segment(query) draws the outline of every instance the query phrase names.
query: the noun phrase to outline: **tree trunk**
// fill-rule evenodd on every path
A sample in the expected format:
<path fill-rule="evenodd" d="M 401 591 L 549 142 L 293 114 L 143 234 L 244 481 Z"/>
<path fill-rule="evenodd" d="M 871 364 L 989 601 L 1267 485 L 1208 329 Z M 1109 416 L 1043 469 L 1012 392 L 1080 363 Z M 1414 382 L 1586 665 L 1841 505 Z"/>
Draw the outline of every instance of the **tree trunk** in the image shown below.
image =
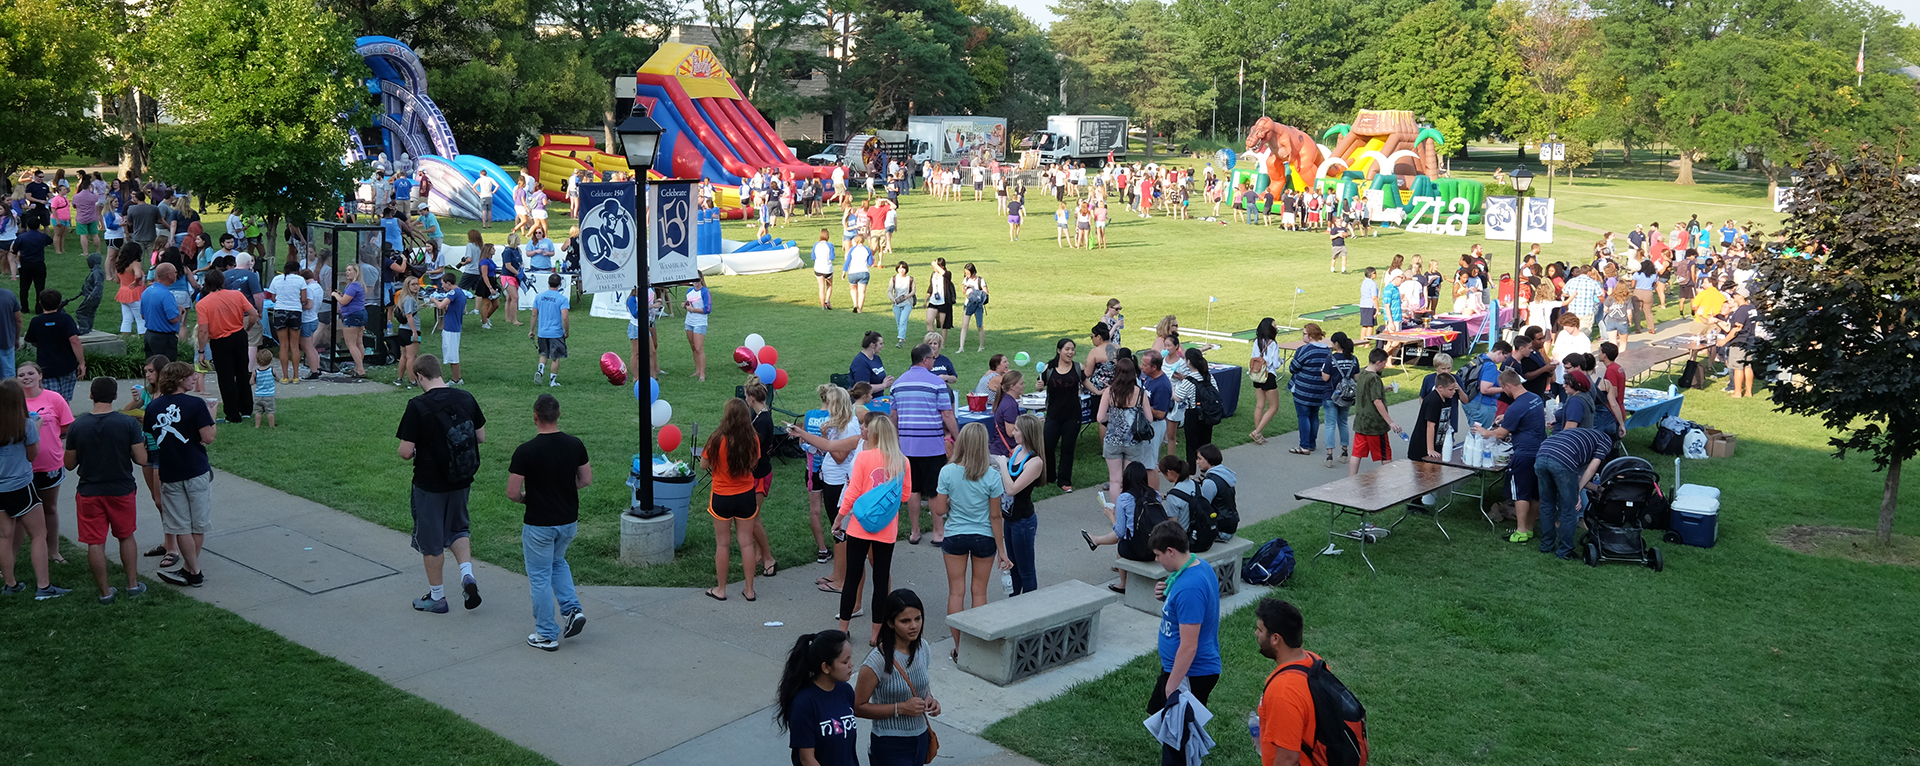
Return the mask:
<path fill-rule="evenodd" d="M 1678 154 L 1678 174 L 1674 182 L 1678 185 L 1695 185 L 1693 174 L 1693 160 L 1691 151 L 1681 150 Z"/>
<path fill-rule="evenodd" d="M 277 272 L 278 255 L 277 250 L 277 233 L 280 215 L 269 213 L 266 218 L 266 226 L 263 233 L 264 241 L 262 245 L 265 256 L 266 264 L 273 266 L 269 271 Z"/>
<path fill-rule="evenodd" d="M 120 120 L 117 127 L 121 143 L 119 170 L 121 178 L 144 174 L 147 157 L 147 147 L 144 133 L 142 99 L 138 89 L 128 88 L 121 97 Z"/>
<path fill-rule="evenodd" d="M 1902 461 L 1896 457 L 1891 460 L 1887 470 L 1887 475 L 1877 530 L 1877 538 L 1882 545 L 1889 545 L 1897 502 Z"/>
<path fill-rule="evenodd" d="M 1154 137 L 1153 128 L 1153 121 L 1150 116 L 1147 122 L 1145 136 L 1146 142 L 1145 147 L 1145 156 L 1148 162 L 1152 162 Z"/>

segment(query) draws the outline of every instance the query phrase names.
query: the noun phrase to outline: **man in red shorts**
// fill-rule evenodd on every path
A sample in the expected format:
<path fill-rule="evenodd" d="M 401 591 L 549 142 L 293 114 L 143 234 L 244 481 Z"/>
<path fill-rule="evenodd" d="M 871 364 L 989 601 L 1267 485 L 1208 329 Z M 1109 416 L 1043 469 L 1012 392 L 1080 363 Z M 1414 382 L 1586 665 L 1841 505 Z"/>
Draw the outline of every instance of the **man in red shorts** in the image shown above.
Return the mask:
<path fill-rule="evenodd" d="M 1354 443 L 1349 462 L 1349 475 L 1356 475 L 1361 459 L 1370 457 L 1379 463 L 1390 462 L 1393 458 L 1388 432 L 1399 433 L 1403 430 L 1392 420 L 1385 397 L 1385 388 L 1380 375 L 1388 358 L 1387 352 L 1376 347 L 1369 354 L 1369 363 L 1355 375 L 1356 400 L 1353 410 Z"/>
<path fill-rule="evenodd" d="M 135 495 L 139 488 L 133 473 L 133 465 L 147 465 L 147 455 L 141 423 L 130 416 L 113 410 L 119 387 L 113 377 L 98 377 L 91 382 L 92 411 L 76 419 L 70 426 L 66 445 L 65 468 L 78 474 L 76 505 L 79 541 L 87 546 L 89 566 L 100 593 L 100 604 L 113 604 L 119 591 L 109 585 L 106 544 L 109 533 L 118 540 L 120 558 L 125 572 L 126 596 L 132 599 L 146 593 L 146 585 L 139 580 L 136 563 L 140 556 L 134 536 L 136 526 Z"/>

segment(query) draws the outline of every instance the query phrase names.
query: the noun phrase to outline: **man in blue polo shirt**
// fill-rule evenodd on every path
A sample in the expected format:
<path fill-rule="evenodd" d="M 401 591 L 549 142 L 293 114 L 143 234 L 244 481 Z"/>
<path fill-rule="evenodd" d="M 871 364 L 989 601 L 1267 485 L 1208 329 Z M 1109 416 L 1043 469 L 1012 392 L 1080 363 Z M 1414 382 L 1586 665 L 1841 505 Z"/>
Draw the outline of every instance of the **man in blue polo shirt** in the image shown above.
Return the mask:
<path fill-rule="evenodd" d="M 1157 563 L 1170 574 L 1154 587 L 1164 600 L 1157 640 L 1158 653 L 1162 669 L 1150 698 L 1148 714 L 1159 712 L 1178 691 L 1205 705 L 1222 672 L 1218 634 L 1220 611 L 1220 584 L 1211 564 L 1189 552 L 1187 533 L 1177 520 L 1167 520 L 1152 528 L 1147 541 Z M 1161 764 L 1185 764 L 1190 762 L 1183 753 L 1163 743 Z"/>
<path fill-rule="evenodd" d="M 173 264 L 163 262 L 155 269 L 155 282 L 143 290 L 140 302 L 141 311 L 146 323 L 145 346 L 147 357 L 161 356 L 171 361 L 177 361 L 178 351 L 178 337 L 182 312 L 170 287 L 179 277 Z"/>
<path fill-rule="evenodd" d="M 912 366 L 892 384 L 893 412 L 902 452 L 908 458 L 913 490 L 908 499 L 907 512 L 911 521 L 911 532 L 908 542 L 917 545 L 920 541 L 920 511 L 923 498 L 931 499 L 939 482 L 939 472 L 946 462 L 946 440 L 957 436 L 958 430 L 951 391 L 946 382 L 932 371 L 936 357 L 929 345 L 921 344 L 911 350 Z M 935 545 L 944 541 L 944 521 L 937 515 L 933 515 Z"/>
<path fill-rule="evenodd" d="M 1140 385 L 1146 393 L 1153 420 L 1154 435 L 1146 453 L 1157 460 L 1169 428 L 1168 414 L 1172 407 L 1172 383 L 1170 377 L 1164 374 L 1161 352 L 1149 349 L 1140 353 L 1141 370 Z M 1157 491 L 1161 472 L 1150 467 L 1148 475 L 1150 485 Z"/>
<path fill-rule="evenodd" d="M 1536 455 L 1547 436 L 1543 398 L 1525 388 L 1522 376 L 1513 370 L 1500 372 L 1500 389 L 1514 400 L 1500 417 L 1500 427 L 1489 429 L 1475 425 L 1475 434 L 1503 441 L 1511 436 L 1513 452 L 1509 466 L 1512 495 L 1515 505 L 1516 529 L 1508 538 L 1510 542 L 1523 543 L 1532 539 L 1539 498 L 1539 488 L 1535 467 Z"/>

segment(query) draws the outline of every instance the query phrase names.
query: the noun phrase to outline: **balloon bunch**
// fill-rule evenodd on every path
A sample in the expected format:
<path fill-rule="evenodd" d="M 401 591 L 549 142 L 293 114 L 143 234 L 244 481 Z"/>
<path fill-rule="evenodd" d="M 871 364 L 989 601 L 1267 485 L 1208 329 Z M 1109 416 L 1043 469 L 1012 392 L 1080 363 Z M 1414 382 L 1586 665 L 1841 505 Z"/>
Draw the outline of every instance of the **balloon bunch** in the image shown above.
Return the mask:
<path fill-rule="evenodd" d="M 660 398 L 660 387 L 657 380 L 650 378 L 647 381 L 647 400 L 650 404 L 650 412 L 651 425 L 658 430 L 658 442 L 662 452 L 670 452 L 678 448 L 682 441 L 682 433 L 678 427 L 670 424 L 674 410 L 670 403 Z M 637 379 L 634 383 L 634 394 L 637 400 L 642 396 L 642 385 Z"/>
<path fill-rule="evenodd" d="M 764 384 L 775 390 L 784 389 L 788 383 L 788 373 L 784 370 L 776 367 L 779 356 L 775 348 L 767 344 L 761 335 L 756 333 L 746 336 L 744 345 L 735 349 L 733 353 L 733 361 L 743 372 L 755 376 Z"/>

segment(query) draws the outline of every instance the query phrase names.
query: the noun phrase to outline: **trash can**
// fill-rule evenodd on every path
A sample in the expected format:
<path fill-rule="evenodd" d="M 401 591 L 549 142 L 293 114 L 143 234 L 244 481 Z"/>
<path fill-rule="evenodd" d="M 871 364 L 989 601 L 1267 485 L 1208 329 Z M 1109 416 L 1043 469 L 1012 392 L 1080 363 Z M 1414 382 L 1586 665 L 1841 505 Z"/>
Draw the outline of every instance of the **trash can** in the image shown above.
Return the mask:
<path fill-rule="evenodd" d="M 674 531 L 674 546 L 676 550 L 684 545 L 689 517 L 691 496 L 695 486 L 695 477 L 655 477 L 652 482 L 655 506 L 669 509 L 673 515 Z"/>

